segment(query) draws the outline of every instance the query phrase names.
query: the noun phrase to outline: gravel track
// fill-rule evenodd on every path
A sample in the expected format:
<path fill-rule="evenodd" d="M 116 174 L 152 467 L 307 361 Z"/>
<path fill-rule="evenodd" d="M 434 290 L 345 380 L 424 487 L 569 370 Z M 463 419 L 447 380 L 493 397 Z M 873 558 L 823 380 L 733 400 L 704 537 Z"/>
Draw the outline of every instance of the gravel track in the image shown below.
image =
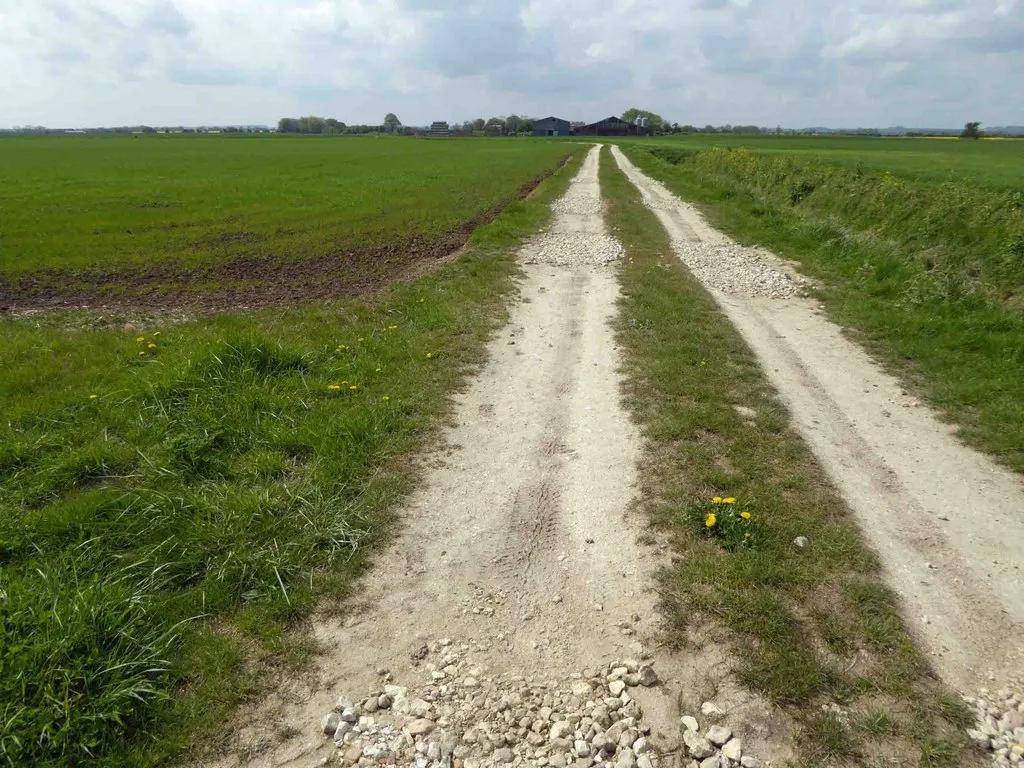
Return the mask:
<path fill-rule="evenodd" d="M 707 288 L 756 353 L 769 378 L 792 412 L 795 424 L 857 515 L 860 527 L 881 558 L 887 580 L 902 598 L 905 618 L 940 674 L 964 692 L 1010 686 L 1002 702 L 1024 701 L 1020 687 L 1011 685 L 1024 669 L 1024 578 L 1020 553 L 1024 551 L 1024 487 L 1019 477 L 957 441 L 952 430 L 908 393 L 822 315 L 818 302 L 799 298 L 795 282 L 786 287 L 772 278 L 768 289 L 761 289 L 766 269 L 774 269 L 782 282 L 792 270 L 766 252 L 739 246 L 706 224 L 698 212 L 634 166 L 615 146 L 613 156 L 668 231 L 675 251 Z M 736 275 L 749 270 L 749 279 Z"/>
<path fill-rule="evenodd" d="M 639 542 L 646 523 L 633 515 L 641 439 L 620 402 L 620 360 L 610 322 L 617 308 L 618 285 L 612 264 L 623 249 L 605 230 L 598 178 L 599 149 L 589 152 L 547 230 L 523 247 L 520 300 L 511 307 L 509 324 L 490 343 L 488 363 L 460 399 L 442 448 L 434 455 L 400 519 L 404 529 L 363 580 L 348 619 L 339 622 L 324 615 L 314 620 L 314 634 L 325 650 L 311 679 L 286 682 L 254 711 L 247 712 L 219 766 L 323 766 L 391 763 L 419 768 L 483 768 L 484 766 L 670 768 L 690 765 L 686 750 L 706 761 L 732 754 L 733 765 L 757 768 L 769 742 L 776 745 L 789 731 L 781 715 L 713 670 L 715 703 L 702 700 L 706 670 L 661 648 L 653 573 L 668 552 Z M 733 735 L 726 722 L 743 723 L 743 734 Z M 788 747 L 772 746 L 771 755 L 791 755 Z"/>

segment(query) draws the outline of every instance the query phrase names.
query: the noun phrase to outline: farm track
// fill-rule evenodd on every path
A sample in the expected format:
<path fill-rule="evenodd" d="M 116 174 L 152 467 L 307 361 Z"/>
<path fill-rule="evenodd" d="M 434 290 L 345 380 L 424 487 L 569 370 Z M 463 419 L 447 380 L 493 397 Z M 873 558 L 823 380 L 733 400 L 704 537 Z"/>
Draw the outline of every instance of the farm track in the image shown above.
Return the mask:
<path fill-rule="evenodd" d="M 191 267 L 168 262 L 144 267 L 128 267 L 107 271 L 42 270 L 14 280 L 0 275 L 0 313 L 19 314 L 43 310 L 68 309 L 167 311 L 183 309 L 198 313 L 220 312 L 354 297 L 375 293 L 395 281 L 408 281 L 456 254 L 466 244 L 474 229 L 495 219 L 509 202 L 483 211 L 437 240 L 414 238 L 378 246 L 305 259 L 278 259 L 270 257 L 237 258 L 227 262 Z M 524 199 L 553 171 L 545 172 L 521 187 L 513 199 Z M 244 240 L 255 233 L 225 233 L 224 240 Z"/>
<path fill-rule="evenodd" d="M 683 690 L 696 690 L 714 664 L 686 661 L 662 646 L 654 576 L 667 548 L 640 542 L 647 525 L 633 509 L 641 447 L 639 436 L 621 403 L 620 359 L 612 326 L 619 291 L 613 263 L 622 249 L 606 232 L 597 173 L 599 148 L 592 150 L 564 199 L 556 202 L 553 224 L 520 251 L 523 279 L 507 325 L 490 344 L 487 364 L 459 400 L 452 424 L 401 515 L 403 530 L 395 543 L 375 560 L 344 620 L 321 616 L 314 621 L 314 634 L 324 649 L 312 678 L 288 681 L 245 718 L 220 766 L 315 766 L 339 753 L 333 741 L 324 736 L 319 722 L 341 695 L 357 702 L 377 693 L 390 681 L 429 701 L 439 732 L 458 735 L 499 713 L 482 702 L 535 695 L 569 707 L 584 680 L 596 688 L 574 703 L 609 695 L 594 678 L 617 661 L 631 658 L 653 666 L 661 682 L 653 688 L 631 686 L 627 692 L 641 706 L 652 744 L 664 755 L 660 768 L 679 764 L 681 706 L 700 707 L 682 699 Z M 719 703 L 748 723 L 748 750 L 774 742 L 785 726 L 763 701 L 716 679 Z M 490 765 L 495 758 L 483 756 L 464 765 Z M 474 689 L 461 690 L 464 675 L 473 675 Z M 285 732 L 292 736 L 278 741 L 268 735 Z"/>
<path fill-rule="evenodd" d="M 921 405 L 821 314 L 815 301 L 802 298 L 774 298 L 730 284 L 698 269 L 696 273 L 757 355 L 770 380 L 790 410 L 796 426 L 856 514 L 862 530 L 882 561 L 886 578 L 902 599 L 905 617 L 942 678 L 968 692 L 1016 678 L 1024 667 L 1024 581 L 1019 554 L 1024 548 L 1024 490 L 1020 478 L 958 442 L 952 430 Z M 708 252 L 737 250 L 727 237 L 708 226 L 698 212 L 635 167 L 615 146 L 614 158 L 668 231 L 673 247 L 685 263 L 706 261 Z M 786 265 L 776 264 L 780 275 L 788 271 Z"/>

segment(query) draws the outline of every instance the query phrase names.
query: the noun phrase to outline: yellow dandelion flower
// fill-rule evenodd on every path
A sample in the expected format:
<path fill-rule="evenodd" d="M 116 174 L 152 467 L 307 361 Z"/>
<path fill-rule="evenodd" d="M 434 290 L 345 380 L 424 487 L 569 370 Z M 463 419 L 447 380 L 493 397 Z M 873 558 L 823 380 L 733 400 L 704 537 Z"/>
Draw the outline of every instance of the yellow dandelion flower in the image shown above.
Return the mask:
<path fill-rule="evenodd" d="M 712 513 L 707 515 L 705 522 L 706 528 L 713 528 L 717 523 L 717 519 L 716 515 Z"/>
<path fill-rule="evenodd" d="M 339 391 L 341 388 L 341 386 L 336 384 L 332 384 L 327 386 L 328 391 Z"/>
<path fill-rule="evenodd" d="M 424 303 L 426 299 L 422 298 L 420 300 L 419 298 L 419 303 Z"/>
<path fill-rule="evenodd" d="M 139 351 L 138 355 L 141 357 L 145 356 L 147 352 L 143 351 Z"/>
<path fill-rule="evenodd" d="M 723 501 L 722 497 L 715 497 L 711 500 L 713 504 L 721 504 Z"/>
<path fill-rule="evenodd" d="M 358 386 L 356 385 L 352 385 L 348 387 L 350 391 L 354 391 L 358 390 Z"/>
<path fill-rule="evenodd" d="M 751 513 L 750 513 L 746 511 L 740 513 L 740 517 L 744 520 L 750 520 L 751 518 Z"/>
<path fill-rule="evenodd" d="M 389 396 L 385 396 L 381 399 L 386 402 L 391 400 Z"/>
<path fill-rule="evenodd" d="M 157 348 L 157 345 L 154 343 L 150 343 L 147 345 L 148 349 L 153 350 Z"/>
<path fill-rule="evenodd" d="M 749 533 L 746 533 L 744 536 L 745 539 L 749 539 L 753 536 Z"/>
<path fill-rule="evenodd" d="M 390 331 L 397 330 L 398 326 L 396 325 L 390 325 L 392 326 L 388 326 L 388 330 Z"/>
<path fill-rule="evenodd" d="M 360 337 L 359 339 L 358 337 L 358 342 L 362 342 L 366 340 L 365 339 L 364 337 Z"/>
<path fill-rule="evenodd" d="M 382 370 L 381 368 L 377 368 L 375 372 L 379 373 L 383 371 Z"/>
<path fill-rule="evenodd" d="M 89 397 L 90 400 L 94 400 L 98 398 L 98 395 L 94 394 L 90 394 Z"/>
<path fill-rule="evenodd" d="M 144 342 L 145 341 L 145 337 L 143 336 L 139 336 L 141 337 L 137 337 L 136 341 L 140 343 Z"/>
<path fill-rule="evenodd" d="M 700 363 L 701 366 L 706 366 L 706 361 L 702 360 Z"/>
<path fill-rule="evenodd" d="M 722 500 L 723 503 L 728 504 L 734 504 L 736 503 L 736 499 L 732 497 L 727 497 Z"/>
<path fill-rule="evenodd" d="M 429 359 L 433 357 L 433 353 L 432 352 L 428 352 L 427 354 L 426 352 L 426 357 Z"/>
<path fill-rule="evenodd" d="M 157 337 L 161 335 L 161 331 L 157 331 L 153 333 L 154 338 L 155 337 Z"/>

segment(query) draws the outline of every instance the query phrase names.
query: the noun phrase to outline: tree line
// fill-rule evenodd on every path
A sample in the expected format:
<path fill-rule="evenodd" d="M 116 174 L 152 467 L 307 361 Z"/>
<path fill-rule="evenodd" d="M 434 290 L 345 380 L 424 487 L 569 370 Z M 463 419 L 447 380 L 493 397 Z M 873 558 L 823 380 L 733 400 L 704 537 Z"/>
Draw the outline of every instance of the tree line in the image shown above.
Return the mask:
<path fill-rule="evenodd" d="M 297 118 L 281 118 L 278 123 L 278 133 L 332 135 L 378 133 L 398 133 L 402 131 L 403 127 L 397 116 L 392 113 L 388 113 L 382 123 L 374 125 L 362 124 L 350 125 L 333 118 L 325 118 L 317 116 L 309 116 Z"/>

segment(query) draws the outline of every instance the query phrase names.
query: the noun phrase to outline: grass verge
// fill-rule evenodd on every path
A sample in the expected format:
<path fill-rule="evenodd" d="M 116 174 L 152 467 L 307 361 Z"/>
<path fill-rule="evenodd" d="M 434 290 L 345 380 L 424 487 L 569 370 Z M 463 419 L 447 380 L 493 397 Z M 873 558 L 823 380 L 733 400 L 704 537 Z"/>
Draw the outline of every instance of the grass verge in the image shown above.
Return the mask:
<path fill-rule="evenodd" d="M 880 582 L 876 559 L 863 544 L 851 515 L 802 441 L 789 426 L 789 415 L 774 395 L 753 354 L 709 296 L 672 253 L 668 236 L 605 149 L 600 174 L 610 223 L 628 253 L 620 274 L 623 294 L 617 332 L 624 351 L 628 378 L 627 401 L 644 434 L 648 460 L 642 468 L 642 501 L 655 524 L 671 537 L 680 556 L 663 575 L 664 607 L 681 644 L 690 629 L 711 622 L 730 630 L 738 680 L 786 710 L 797 722 L 801 765 L 894 765 L 930 767 L 975 765 L 975 757 L 961 728 L 970 718 L 958 700 L 936 680 L 908 637 L 898 614 L 895 596 Z M 798 535 L 811 539 L 806 549 L 793 544 Z M 835 703 L 840 711 L 821 709 Z"/>
<path fill-rule="evenodd" d="M 933 184 L 823 165 L 718 148 L 697 153 L 622 145 L 633 162 L 685 199 L 702 204 L 710 222 L 742 242 L 760 244 L 801 263 L 801 270 L 822 283 L 818 293 L 833 321 L 851 330 L 877 358 L 958 427 L 962 440 L 991 454 L 1013 470 L 1024 471 L 1024 213 L 1019 192 L 991 192 L 959 183 Z"/>
<path fill-rule="evenodd" d="M 345 594 L 367 551 L 387 537 L 396 504 L 410 487 L 414 469 L 402 458 L 423 445 L 501 318 L 516 269 L 514 251 L 549 215 L 549 203 L 563 191 L 578 167 L 578 155 L 527 199 L 511 203 L 495 221 L 473 233 L 468 251 L 456 261 L 407 284 L 396 284 L 373 302 L 351 302 L 209 317 L 176 325 L 96 329 L 91 316 L 0 321 L 0 407 L 5 417 L 0 429 L 0 762 L 15 765 L 159 765 L 175 761 L 211 739 L 236 704 L 259 691 L 271 671 L 307 659 L 314 650 L 300 623 L 319 598 Z"/>

